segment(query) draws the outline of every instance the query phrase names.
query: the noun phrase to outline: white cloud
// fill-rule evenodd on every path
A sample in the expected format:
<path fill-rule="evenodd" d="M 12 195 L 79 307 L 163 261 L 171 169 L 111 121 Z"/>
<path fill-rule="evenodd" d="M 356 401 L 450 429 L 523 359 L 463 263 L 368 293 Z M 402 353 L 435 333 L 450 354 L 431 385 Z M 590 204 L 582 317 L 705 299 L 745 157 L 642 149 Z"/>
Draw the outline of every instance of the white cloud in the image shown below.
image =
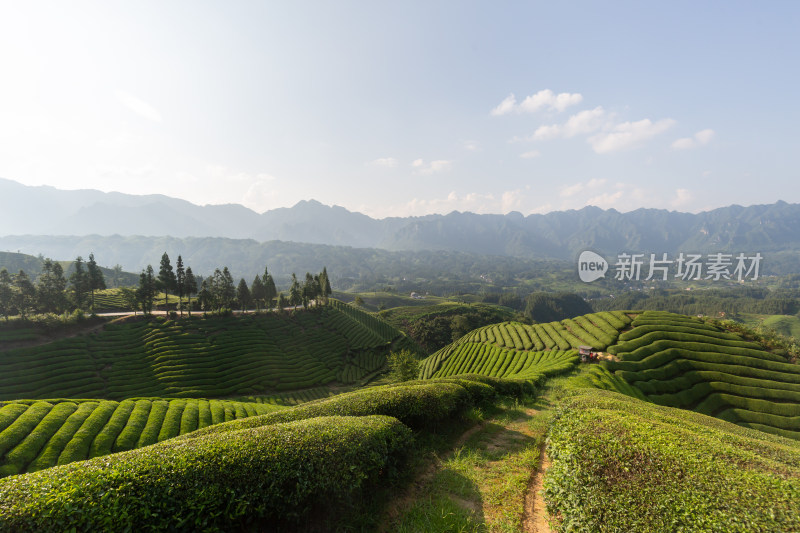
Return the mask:
<path fill-rule="evenodd" d="M 419 174 L 427 175 L 446 172 L 451 170 L 452 166 L 452 161 L 448 160 L 435 160 L 426 164 L 423 159 L 416 159 L 411 166 L 418 170 L 414 171 Z"/>
<path fill-rule="evenodd" d="M 544 140 L 556 138 L 570 138 L 582 134 L 588 134 L 600 129 L 609 118 L 603 107 L 599 106 L 591 110 L 585 110 L 573 115 L 562 125 L 554 124 L 547 126 L 540 126 L 534 133 L 530 140 Z"/>
<path fill-rule="evenodd" d="M 375 166 L 384 167 L 390 168 L 398 166 L 398 160 L 392 157 L 387 157 L 385 158 L 379 158 L 372 161 L 368 164 Z"/>
<path fill-rule="evenodd" d="M 677 150 L 694 148 L 705 145 L 711 142 L 716 133 L 711 129 L 706 129 L 698 132 L 692 137 L 679 138 L 672 143 L 672 148 Z"/>
<path fill-rule="evenodd" d="M 604 209 L 608 209 L 619 205 L 624 193 L 623 189 L 613 193 L 606 192 L 587 200 L 586 205 L 591 205 L 603 208 Z"/>
<path fill-rule="evenodd" d="M 125 106 L 135 113 L 146 119 L 156 122 L 161 122 L 162 120 L 161 114 L 154 107 L 135 96 L 127 92 L 121 90 L 117 90 L 116 95 L 117 99 Z"/>
<path fill-rule="evenodd" d="M 649 119 L 644 119 L 636 122 L 626 122 L 617 124 L 609 130 L 593 136 L 588 139 L 594 151 L 599 154 L 632 148 L 637 146 L 665 131 L 674 125 L 675 121 L 671 119 L 663 119 L 654 123 Z"/>
<path fill-rule="evenodd" d="M 539 157 L 541 154 L 539 150 L 533 150 L 522 153 L 519 157 L 525 159 L 530 159 Z"/>
<path fill-rule="evenodd" d="M 478 148 L 478 143 L 475 141 L 464 141 L 463 143 L 463 147 L 465 150 L 472 151 L 477 151 L 479 147 Z"/>
<path fill-rule="evenodd" d="M 577 93 L 560 93 L 556 95 L 551 89 L 544 89 L 533 95 L 527 96 L 519 106 L 519 110 L 527 112 L 535 112 L 544 109 L 549 109 L 558 111 L 562 111 L 568 107 L 575 105 L 581 102 L 583 98 L 581 94 Z"/>
<path fill-rule="evenodd" d="M 506 114 L 511 112 L 515 109 L 516 99 L 513 93 L 508 96 L 496 107 L 489 113 L 493 116 L 498 116 Z"/>
<path fill-rule="evenodd" d="M 568 186 L 562 187 L 560 194 L 563 197 L 571 197 L 587 189 L 595 189 L 606 184 L 607 180 L 605 179 L 593 178 L 586 182 L 581 182 Z"/>
<path fill-rule="evenodd" d="M 517 104 L 516 99 L 513 93 L 504 99 L 498 106 L 491 110 L 490 115 L 495 116 L 504 115 L 513 112 L 526 112 L 531 113 L 543 110 L 548 110 L 560 112 L 569 107 L 579 104 L 583 99 L 582 95 L 578 93 L 561 93 L 557 94 L 549 89 L 543 89 L 536 93 L 525 98 L 521 103 Z"/>
<path fill-rule="evenodd" d="M 677 208 L 685 205 L 689 203 L 694 199 L 692 194 L 688 189 L 680 188 L 675 191 L 675 198 L 671 202 L 671 206 Z"/>

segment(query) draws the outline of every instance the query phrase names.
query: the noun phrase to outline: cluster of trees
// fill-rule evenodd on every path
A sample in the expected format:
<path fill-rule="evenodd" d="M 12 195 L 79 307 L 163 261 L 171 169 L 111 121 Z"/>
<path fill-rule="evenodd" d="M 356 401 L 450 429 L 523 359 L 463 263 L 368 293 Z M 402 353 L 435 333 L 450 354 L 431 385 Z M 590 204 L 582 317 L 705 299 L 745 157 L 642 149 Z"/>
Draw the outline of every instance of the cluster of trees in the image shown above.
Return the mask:
<path fill-rule="evenodd" d="M 175 270 L 172 266 L 167 252 L 162 255 L 158 275 L 150 265 L 140 273 L 139 286 L 135 289 L 123 289 L 123 296 L 130 307 L 141 310 L 147 314 L 152 312 L 156 295 L 160 292 L 164 292 L 164 307 L 168 308 L 169 293 L 178 297 L 178 310 L 192 309 L 192 296 L 196 296 L 195 305 L 204 311 L 217 312 L 236 308 L 246 310 L 254 306 L 259 313 L 263 309 L 273 309 L 277 303 L 279 310 L 290 306 L 307 308 L 312 301 L 325 303 L 332 292 L 326 267 L 317 275 L 306 274 L 305 281 L 301 284 L 293 272 L 288 295 L 278 291 L 273 277 L 265 267 L 263 276 L 257 275 L 249 286 L 243 277 L 236 285 L 227 265 L 221 269 L 217 268 L 211 276 L 204 278 L 194 276 L 191 267 L 184 268 L 182 257 L 178 256 Z"/>
<path fill-rule="evenodd" d="M 723 314 L 728 317 L 735 317 L 741 313 L 749 313 L 773 315 L 800 315 L 800 289 L 776 289 L 742 287 L 735 288 L 696 290 L 691 291 L 655 289 L 650 291 L 633 291 L 620 294 L 613 298 L 598 299 L 591 302 L 595 311 L 620 309 L 659 310 L 689 315 L 706 315 L 715 316 Z"/>
<path fill-rule="evenodd" d="M 4 267 L 0 272 L 0 312 L 7 320 L 10 315 L 18 314 L 24 318 L 33 313 L 62 313 L 69 310 L 86 308 L 93 309 L 95 292 L 106 288 L 103 272 L 96 263 L 93 253 L 89 253 L 89 259 L 85 264 L 81 255 L 76 258 L 73 271 L 67 279 L 61 264 L 48 258 L 44 260 L 41 272 L 34 283 L 22 268 L 17 274 L 11 275 Z"/>

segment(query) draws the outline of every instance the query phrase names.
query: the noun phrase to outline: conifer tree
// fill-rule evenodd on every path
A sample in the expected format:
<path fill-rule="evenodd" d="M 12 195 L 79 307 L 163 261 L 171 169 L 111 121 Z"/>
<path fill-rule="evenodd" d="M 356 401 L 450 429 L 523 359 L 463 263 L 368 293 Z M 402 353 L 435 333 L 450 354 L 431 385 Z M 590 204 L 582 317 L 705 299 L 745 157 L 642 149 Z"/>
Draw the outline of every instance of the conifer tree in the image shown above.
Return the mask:
<path fill-rule="evenodd" d="M 266 298 L 266 292 L 264 284 L 260 276 L 256 275 L 251 285 L 251 295 L 252 299 L 256 306 L 256 311 L 260 312 L 261 305 Z"/>
<path fill-rule="evenodd" d="M 184 267 L 181 255 L 179 255 L 176 264 L 176 282 L 175 286 L 178 297 L 178 306 L 182 318 L 183 312 L 183 299 L 185 288 L 185 274 Z"/>
<path fill-rule="evenodd" d="M 273 306 L 273 300 L 278 297 L 278 292 L 272 275 L 268 273 L 266 269 L 263 278 L 263 282 L 265 289 L 265 297 L 266 305 L 269 310 L 272 310 Z"/>
<path fill-rule="evenodd" d="M 197 281 L 192 271 L 191 267 L 187 267 L 185 272 L 184 289 L 186 295 L 188 300 L 188 308 L 189 316 L 191 316 L 191 312 L 192 306 L 191 298 L 193 294 L 197 294 L 198 290 Z"/>
<path fill-rule="evenodd" d="M 102 270 L 98 266 L 95 260 L 93 253 L 90 253 L 89 260 L 86 265 L 87 267 L 87 280 L 88 288 L 91 294 L 91 309 L 94 310 L 94 292 L 97 290 L 102 290 L 106 288 L 106 284 Z"/>
<path fill-rule="evenodd" d="M 48 258 L 43 261 L 42 271 L 37 280 L 36 287 L 36 296 L 39 309 L 44 312 L 62 313 L 66 305 L 65 299 L 66 279 L 64 278 L 63 267 L 58 263 Z"/>
<path fill-rule="evenodd" d="M 71 285 L 74 302 L 77 308 L 83 308 L 88 290 L 88 276 L 84 268 L 84 263 L 82 257 L 78 256 L 74 263 L 75 268 L 74 272 L 70 275 L 69 280 Z"/>
<path fill-rule="evenodd" d="M 238 301 L 240 308 L 246 313 L 250 303 L 251 299 L 251 293 L 244 278 L 241 278 L 239 283 L 237 287 L 236 297 Z"/>
<path fill-rule="evenodd" d="M 289 303 L 296 309 L 298 305 L 302 302 L 302 291 L 301 289 L 295 273 L 292 273 L 292 282 L 290 287 L 289 296 Z"/>
<path fill-rule="evenodd" d="M 29 311 L 33 308 L 35 301 L 36 291 L 34 286 L 27 274 L 23 270 L 19 270 L 18 274 L 14 278 L 12 302 L 21 316 L 26 319 Z"/>
<path fill-rule="evenodd" d="M 165 310 L 167 310 L 168 300 L 168 295 L 174 288 L 176 284 L 176 277 L 168 256 L 165 251 L 161 259 L 158 277 L 158 285 L 165 293 Z"/>

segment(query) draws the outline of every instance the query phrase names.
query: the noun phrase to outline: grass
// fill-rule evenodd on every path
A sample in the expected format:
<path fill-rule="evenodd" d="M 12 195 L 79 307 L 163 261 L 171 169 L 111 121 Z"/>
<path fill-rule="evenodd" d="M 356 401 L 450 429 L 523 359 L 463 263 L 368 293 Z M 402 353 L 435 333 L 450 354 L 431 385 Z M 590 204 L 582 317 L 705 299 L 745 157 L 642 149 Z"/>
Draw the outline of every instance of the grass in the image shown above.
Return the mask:
<path fill-rule="evenodd" d="M 420 476 L 416 482 L 417 489 L 412 490 L 399 509 L 392 509 L 394 516 L 387 517 L 385 530 L 404 532 L 436 531 L 483 532 L 517 532 L 523 530 L 524 508 L 525 500 L 533 474 L 540 466 L 540 455 L 552 417 L 551 393 L 547 392 L 542 398 L 525 397 L 517 398 L 503 397 L 479 410 L 473 410 L 473 428 L 463 434 L 468 438 L 452 439 L 448 448 L 433 452 L 427 466 L 428 474 Z"/>

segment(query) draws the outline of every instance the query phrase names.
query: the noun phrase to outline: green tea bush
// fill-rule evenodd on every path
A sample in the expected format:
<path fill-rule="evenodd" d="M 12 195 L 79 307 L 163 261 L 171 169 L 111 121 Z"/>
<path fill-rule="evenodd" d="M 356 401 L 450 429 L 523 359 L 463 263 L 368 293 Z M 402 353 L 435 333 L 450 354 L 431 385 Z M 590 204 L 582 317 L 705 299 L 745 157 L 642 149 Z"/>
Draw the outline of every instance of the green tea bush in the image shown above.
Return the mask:
<path fill-rule="evenodd" d="M 0 529 L 10 531 L 119 531 L 131 528 L 154 531 L 211 531 L 261 528 L 269 525 L 270 529 L 301 529 L 305 520 L 323 507 L 333 507 L 392 479 L 412 443 L 411 431 L 391 417 L 371 416 L 367 417 L 326 417 L 242 430 L 234 434 L 210 435 L 190 441 L 172 440 L 149 447 L 6 479 L 0 481 Z"/>
<path fill-rule="evenodd" d="M 800 530 L 800 445 L 796 442 L 744 428 L 695 413 L 657 406 L 614 393 L 602 391 L 588 391 L 566 398 L 558 411 L 549 436 L 548 453 L 552 462 L 545 478 L 544 493 L 550 515 L 557 517 L 559 529 L 565 531 L 635 531 L 640 532 L 693 531 L 743 532 Z"/>

